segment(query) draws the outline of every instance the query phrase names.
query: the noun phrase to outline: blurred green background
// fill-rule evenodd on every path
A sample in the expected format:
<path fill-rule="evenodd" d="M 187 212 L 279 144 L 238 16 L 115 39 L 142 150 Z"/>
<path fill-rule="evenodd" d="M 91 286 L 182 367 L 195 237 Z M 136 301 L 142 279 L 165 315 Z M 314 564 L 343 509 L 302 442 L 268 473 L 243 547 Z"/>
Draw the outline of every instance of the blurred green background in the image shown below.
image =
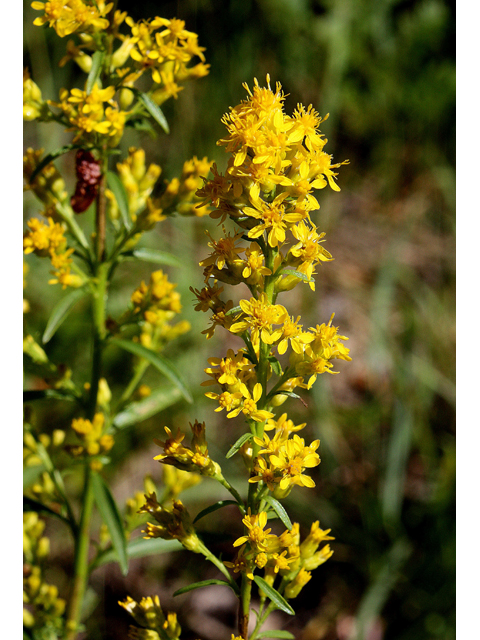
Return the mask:
<path fill-rule="evenodd" d="M 307 421 L 305 438 L 320 438 L 322 463 L 312 474 L 318 486 L 312 490 L 295 488 L 285 505 L 306 534 L 313 519 L 336 535 L 333 559 L 317 570 L 297 601 L 295 620 L 280 614 L 276 622 L 303 640 L 452 640 L 455 636 L 455 388 L 454 383 L 455 23 L 455 4 L 444 0 L 187 0 L 175 2 L 118 3 L 135 19 L 157 16 L 184 18 L 187 29 L 197 32 L 211 68 L 209 76 L 187 86 L 178 99 L 164 105 L 172 132 L 154 140 L 129 131 L 122 146 L 144 146 L 148 161 L 162 165 L 162 179 L 177 175 L 187 157 L 209 155 L 223 171 L 228 155 L 214 143 L 225 133 L 220 116 L 246 96 L 241 82 L 264 81 L 267 72 L 285 88 L 287 114 L 301 102 L 331 116 L 321 127 L 329 140 L 326 150 L 337 161 L 351 159 L 339 172 L 340 194 L 325 190 L 317 194 L 321 207 L 314 221 L 327 235 L 326 247 L 336 260 L 319 267 L 315 294 L 306 287 L 287 294 L 281 301 L 308 327 L 326 321 L 335 312 L 334 323 L 350 340 L 352 363 L 339 362 L 339 376 L 321 376 L 303 403 L 291 400 L 284 406 L 295 423 Z M 160 224 L 144 239 L 145 244 L 182 254 L 184 269 L 166 269 L 182 294 L 183 314 L 193 328 L 167 350 L 187 379 L 195 396 L 195 406 L 180 403 L 118 436 L 111 465 L 105 471 L 119 503 L 140 489 L 146 470 L 161 484 L 161 467 L 151 459 L 158 451 L 151 439 L 162 436 L 164 424 L 185 429 L 194 418 L 206 421 L 213 456 L 220 460 L 243 426 L 240 418 L 227 421 L 200 389 L 207 357 L 223 355 L 234 343 L 226 331 L 207 342 L 200 333 L 207 325 L 207 315 L 194 312 L 189 286 L 202 287 L 202 272 L 197 262 L 208 254 L 205 227 L 216 233 L 212 221 L 175 218 Z M 163 604 L 178 611 L 186 639 L 219 640 L 233 632 L 235 605 L 219 586 L 172 598 L 171 593 L 191 580 L 214 576 L 205 563 L 184 553 L 132 561 L 129 575 L 125 579 L 114 564 L 93 573 L 92 612 L 87 624 L 91 640 L 126 639 L 128 617 L 115 603 L 119 599 L 159 593 Z M 51 31 L 31 26 L 36 13 L 25 3 L 25 63 L 45 96 L 55 100 L 61 87 L 84 82 L 72 65 L 57 68 L 66 44 Z M 88 379 L 89 335 L 88 308 L 79 307 L 46 347 L 51 360 L 71 365 L 79 385 Z M 52 305 L 63 295 L 59 287 L 46 285 L 49 265 L 29 255 L 27 331 L 40 340 Z M 227 559 L 242 524 L 224 509 L 199 529 Z M 123 311 L 135 286 L 153 270 L 145 263 L 118 271 L 108 310 L 114 318 Z M 54 124 L 26 123 L 24 144 L 53 150 L 71 139 Z M 55 401 L 34 406 L 35 419 L 46 431 L 69 426 L 71 407 Z M 52 580 L 65 589 L 69 580 L 69 540 L 52 532 Z M 106 353 L 105 374 L 117 395 L 130 377 L 131 359 L 113 348 Z M 185 501 L 193 513 L 225 495 L 207 480 L 185 493 Z M 73 190 L 73 159 L 65 155 L 58 163 Z M 235 477 L 241 477 L 240 461 L 235 458 L 221 465 Z M 153 388 L 165 382 L 151 371 L 145 379 Z M 26 196 L 26 217 L 39 210 L 34 200 Z M 39 382 L 27 375 L 28 389 Z M 71 476 L 71 491 L 77 491 L 76 478 Z"/>

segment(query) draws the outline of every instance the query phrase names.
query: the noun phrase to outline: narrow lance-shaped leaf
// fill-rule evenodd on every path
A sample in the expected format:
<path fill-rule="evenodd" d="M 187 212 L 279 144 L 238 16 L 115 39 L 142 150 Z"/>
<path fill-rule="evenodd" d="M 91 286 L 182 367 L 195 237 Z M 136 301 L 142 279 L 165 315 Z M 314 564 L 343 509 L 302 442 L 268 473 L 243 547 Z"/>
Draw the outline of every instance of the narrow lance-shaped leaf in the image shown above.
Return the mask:
<path fill-rule="evenodd" d="M 139 248 L 132 251 L 132 256 L 143 261 L 159 264 L 165 264 L 170 266 L 179 267 L 183 266 L 182 262 L 179 258 L 172 254 L 161 250 L 146 248 Z"/>
<path fill-rule="evenodd" d="M 235 591 L 233 588 L 232 584 L 222 580 L 214 579 L 210 579 L 191 584 L 178 590 L 174 592 L 173 596 L 177 596 L 188 592 L 195 589 L 200 588 L 207 586 L 214 585 L 220 585 L 227 586 L 231 588 Z"/>
<path fill-rule="evenodd" d="M 91 92 L 100 75 L 105 57 L 105 50 L 97 50 L 92 57 L 92 66 L 86 81 L 86 93 L 88 96 Z"/>
<path fill-rule="evenodd" d="M 139 357 L 144 358 L 148 361 L 169 379 L 173 383 L 174 383 L 181 392 L 183 396 L 190 404 L 194 401 L 181 375 L 173 364 L 169 360 L 140 344 L 121 339 L 111 339 L 110 342 L 131 353 Z"/>
<path fill-rule="evenodd" d="M 227 459 L 231 458 L 245 443 L 253 437 L 254 436 L 250 433 L 245 433 L 239 438 L 237 440 L 232 446 L 227 453 L 226 456 Z"/>
<path fill-rule="evenodd" d="M 51 339 L 57 330 L 66 319 L 78 301 L 86 295 L 87 291 L 83 288 L 75 289 L 66 295 L 54 306 L 43 335 L 42 342 L 45 344 Z"/>
<path fill-rule="evenodd" d="M 126 575 L 128 571 L 128 564 L 125 535 L 122 520 L 115 501 L 103 479 L 96 473 L 92 473 L 92 483 L 96 503 L 103 520 L 107 526 L 123 575 Z"/>
<path fill-rule="evenodd" d="M 179 551 L 185 549 L 178 540 L 164 540 L 160 538 L 146 539 L 142 537 L 138 537 L 128 543 L 127 548 L 127 556 L 129 559 L 145 557 L 173 551 Z M 98 558 L 94 560 L 90 568 L 91 571 L 107 563 L 118 561 L 118 555 L 113 547 L 112 548 L 100 554 Z"/>
<path fill-rule="evenodd" d="M 193 524 L 194 524 L 202 518 L 207 515 L 216 511 L 217 510 L 230 505 L 238 505 L 237 501 L 231 500 L 222 500 L 202 510 L 194 519 Z"/>
<path fill-rule="evenodd" d="M 293 609 L 278 591 L 277 591 L 267 583 L 264 579 L 259 576 L 254 576 L 254 581 L 260 588 L 277 607 L 279 609 L 291 615 L 296 615 Z"/>
<path fill-rule="evenodd" d="M 107 183 L 109 188 L 113 193 L 117 202 L 124 226 L 128 230 L 132 227 L 129 211 L 128 198 L 123 184 L 117 174 L 111 171 L 107 171 Z"/>
<path fill-rule="evenodd" d="M 41 472 L 45 471 L 45 467 L 43 464 L 28 467 L 24 467 L 23 472 L 23 489 L 25 490 L 29 488 L 37 479 Z"/>
<path fill-rule="evenodd" d="M 290 519 L 285 509 L 281 503 L 271 495 L 267 495 L 264 499 L 274 510 L 285 526 L 290 530 L 292 529 L 292 524 Z"/>
<path fill-rule="evenodd" d="M 138 91 L 137 94 L 139 99 L 153 118 L 161 127 L 165 131 L 168 135 L 170 131 L 168 123 L 163 112 L 160 108 L 152 99 L 148 94 L 144 93 Z"/>
<path fill-rule="evenodd" d="M 156 390 L 152 392 L 150 396 L 140 401 L 129 404 L 125 409 L 115 416 L 113 423 L 116 428 L 121 429 L 130 426 L 146 419 L 152 416 L 175 403 L 180 399 L 182 395 L 179 389 L 170 387 Z"/>

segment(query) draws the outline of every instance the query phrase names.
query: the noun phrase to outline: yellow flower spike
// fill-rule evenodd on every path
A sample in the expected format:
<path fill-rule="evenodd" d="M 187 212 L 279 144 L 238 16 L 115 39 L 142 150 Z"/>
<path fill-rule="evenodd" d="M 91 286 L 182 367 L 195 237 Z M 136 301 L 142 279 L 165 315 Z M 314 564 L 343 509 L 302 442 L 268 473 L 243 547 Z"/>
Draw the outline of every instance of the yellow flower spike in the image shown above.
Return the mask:
<path fill-rule="evenodd" d="M 237 539 L 233 544 L 234 547 L 249 543 L 253 550 L 257 552 L 265 552 L 269 541 L 276 538 L 275 534 L 270 534 L 271 529 L 264 530 L 268 518 L 267 513 L 262 511 L 258 514 L 251 514 L 249 510 L 248 514 L 242 521 L 248 530 L 248 534 Z"/>

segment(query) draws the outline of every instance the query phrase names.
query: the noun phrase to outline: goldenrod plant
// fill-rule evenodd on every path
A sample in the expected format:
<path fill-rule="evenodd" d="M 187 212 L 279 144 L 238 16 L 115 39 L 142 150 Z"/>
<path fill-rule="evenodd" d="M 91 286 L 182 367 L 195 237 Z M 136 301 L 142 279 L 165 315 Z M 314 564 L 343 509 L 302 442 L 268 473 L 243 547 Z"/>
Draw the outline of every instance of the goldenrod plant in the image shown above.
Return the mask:
<path fill-rule="evenodd" d="M 72 61 L 85 73 L 83 86 L 62 89 L 57 99 L 46 99 L 26 69 L 23 86 L 23 113 L 25 121 L 55 122 L 71 134 L 71 143 L 57 149 L 27 149 L 24 158 L 25 187 L 41 202 L 40 214 L 27 221 L 23 244 L 25 254 L 51 261 L 51 285 L 60 285 L 66 293 L 53 308 L 40 344 L 28 331 L 28 314 L 25 323 L 24 348 L 26 370 L 43 380 L 40 389 L 27 389 L 24 436 L 25 500 L 25 635 L 36 640 L 58 637 L 73 640 L 82 628 L 80 618 L 90 571 L 112 552 L 126 573 L 128 560 L 127 538 L 141 519 L 136 513 L 143 503 L 129 502 L 122 517 L 101 472 L 114 445 L 116 430 L 139 421 L 148 400 L 150 413 L 161 410 L 182 396 L 190 402 L 192 398 L 180 373 L 161 353 L 165 345 L 190 329 L 188 321 L 177 319 L 182 307 L 179 294 L 164 270 L 156 270 L 132 292 L 130 305 L 119 317 L 111 317 L 107 310 L 109 290 L 119 264 L 127 260 L 180 266 L 180 261 L 172 254 L 142 247 L 142 235 L 171 214 L 202 216 L 209 207 L 196 208 L 200 201 L 194 194 L 211 168 L 207 158 L 186 160 L 181 177 L 173 179 L 153 194 L 162 170 L 156 163 L 147 164 L 144 149 L 131 147 L 123 160 L 118 148 L 126 127 L 154 131 L 151 121 L 168 133 L 168 124 L 159 105 L 179 94 L 187 81 L 208 75 L 208 66 L 196 34 L 186 29 L 183 20 L 158 18 L 135 22 L 113 2 L 72 0 L 33 2 L 31 7 L 40 12 L 33 24 L 53 29 L 60 38 L 68 38 L 60 67 Z M 79 382 L 67 364 L 51 362 L 44 348 L 81 299 L 90 298 L 91 307 L 92 346 L 89 377 Z M 55 587 L 45 582 L 43 570 L 48 554 L 48 538 L 42 536 L 44 524 L 38 518 L 39 513 L 60 519 L 74 537 L 74 559 L 71 587 L 65 599 L 59 598 Z M 104 351 L 110 344 L 135 356 L 134 374 L 119 398 L 113 398 L 107 379 L 102 375 Z M 35 401 L 45 398 L 54 403 L 59 399 L 74 401 L 77 414 L 70 424 L 49 434 L 38 431 L 35 425 Z M 80 511 L 64 485 L 65 471 L 83 466 Z M 70 195 L 60 169 L 53 162 L 68 152 L 75 164 L 76 186 Z M 152 391 L 141 381 L 148 367 L 154 365 L 174 386 Z M 165 500 L 194 482 L 168 476 Z M 91 533 L 92 514 L 95 504 L 104 522 L 99 541 L 94 543 Z M 94 218 L 94 232 L 89 238 L 82 221 Z M 36 265 L 28 258 L 23 277 Z M 24 301 L 24 312 L 31 313 L 28 299 Z M 144 491 L 155 490 L 150 480 Z"/>
<path fill-rule="evenodd" d="M 24 160 L 25 183 L 43 205 L 39 216 L 27 221 L 23 252 L 51 260 L 51 283 L 67 291 L 52 311 L 41 341 L 46 345 L 82 297 L 91 300 L 92 347 L 90 376 L 79 385 L 68 366 L 52 363 L 42 345 L 25 330 L 24 347 L 27 367 L 44 380 L 44 388 L 25 391 L 27 406 L 24 439 L 25 485 L 25 634 L 32 639 L 59 638 L 74 640 L 82 630 L 81 613 L 90 572 L 109 558 L 116 558 L 125 574 L 134 549 L 129 542 L 131 532 L 143 524 L 144 539 L 134 540 L 136 557 L 147 554 L 155 539 L 174 541 L 212 563 L 222 576 L 188 585 L 175 593 L 180 594 L 208 585 L 228 586 L 239 599 L 237 640 L 265 637 L 262 626 L 275 609 L 295 615 L 291 604 L 311 578 L 311 572 L 331 557 L 333 536 L 316 521 L 302 540 L 299 522 L 292 522 L 282 502 L 293 491 L 303 491 L 316 486 L 308 471 L 320 464 L 319 439 L 309 443 L 298 434 L 307 424 L 294 424 L 282 407 L 289 398 L 299 399 L 298 390 L 310 390 L 321 373 L 335 374 L 333 360 L 350 360 L 349 351 L 331 318 L 305 329 L 299 316 L 278 301 L 280 295 L 306 284 L 314 292 L 317 269 L 332 259 L 313 217 L 320 206 L 313 192 L 329 187 L 338 192 L 336 164 L 324 150 L 327 141 L 319 129 L 323 119 L 312 106 L 297 105 L 291 116 L 285 113 L 282 85 L 261 87 L 256 79 L 246 99 L 223 117 L 227 135 L 217 142 L 230 155 L 225 173 L 206 158 L 186 160 L 181 176 L 168 181 L 160 194 L 153 190 L 162 172 L 158 164 L 148 164 L 143 149 L 131 147 L 126 158 L 120 159 L 118 147 L 127 126 L 146 129 L 151 118 L 168 133 L 168 125 L 160 106 L 183 89 L 183 83 L 209 73 L 201 45 L 182 20 L 157 18 L 135 22 L 113 2 L 70 0 L 31 3 L 40 13 L 34 24 L 54 29 L 59 38 L 70 36 L 61 65 L 74 61 L 86 75 L 84 86 L 61 90 L 58 100 L 45 99 L 27 70 L 24 74 L 24 119 L 58 123 L 72 134 L 72 143 L 54 151 L 27 149 Z M 107 313 L 108 293 L 118 265 L 128 259 L 175 265 L 173 255 L 142 247 L 142 235 L 171 214 L 202 217 L 209 214 L 219 225 L 209 238 L 210 255 L 202 260 L 204 288 L 194 290 L 197 311 L 211 312 L 210 324 L 203 332 L 210 340 L 219 326 L 231 334 L 232 346 L 223 357 L 211 357 L 206 368 L 206 395 L 239 429 L 225 457 L 243 459 L 245 486 L 237 488 L 222 472 L 222 461 L 210 457 L 206 424 L 194 418 L 189 445 L 183 432 L 168 425 L 155 441 L 162 451 L 155 457 L 164 467 L 164 489 L 161 496 L 150 478 L 145 478 L 144 494 L 137 491 L 121 513 L 102 474 L 115 442 L 115 431 L 139 420 L 146 401 L 158 411 L 180 394 L 192 401 L 181 374 L 161 353 L 165 345 L 190 329 L 186 321 L 173 322 L 183 308 L 176 287 L 163 270 L 156 270 L 132 292 L 129 307 L 115 319 Z M 49 550 L 39 513 L 60 519 L 74 537 L 74 562 L 71 589 L 63 600 L 42 573 Z M 120 604 L 134 619 L 128 637 L 146 640 L 179 640 L 181 629 L 175 613 L 163 611 L 157 594 L 136 601 L 128 595 Z M 195 528 L 200 520 L 225 506 L 235 506 L 245 530 L 232 544 L 230 559 L 222 559 L 209 548 Z M 41 399 L 71 399 L 78 410 L 70 425 L 46 435 L 35 428 L 34 402 Z M 111 345 L 136 356 L 133 374 L 120 397 L 115 399 L 102 372 L 105 349 Z M 191 516 L 178 494 L 206 477 L 218 483 L 232 495 Z M 64 484 L 64 470 L 81 464 L 83 475 L 79 515 Z M 54 160 L 63 154 L 75 152 L 76 187 L 71 195 Z M 177 395 L 148 388 L 141 380 L 151 364 L 173 383 Z M 103 521 L 97 542 L 92 540 L 92 515 L 95 505 Z M 89 238 L 78 220 L 94 217 L 94 232 Z M 226 292 L 230 285 L 241 285 L 236 302 Z M 269 631 L 269 637 L 294 638 L 290 631 Z M 252 589 L 258 589 L 259 609 L 252 609 Z M 23 311 L 31 314 L 27 300 Z"/>
<path fill-rule="evenodd" d="M 310 389 L 320 374 L 333 372 L 334 359 L 350 360 L 349 352 L 331 319 L 307 330 L 277 299 L 283 293 L 305 283 L 314 291 L 316 266 L 332 259 L 311 216 L 320 206 L 312 192 L 327 186 L 339 191 L 331 156 L 323 150 L 327 141 L 319 131 L 322 119 L 313 108 L 298 105 L 291 117 L 284 112 L 284 95 L 279 82 L 273 90 L 267 75 L 267 87 L 261 88 L 256 80 L 247 98 L 222 118 L 228 133 L 219 143 L 231 154 L 224 175 L 213 164 L 211 177 L 196 194 L 212 209 L 210 216 L 218 221 L 223 234 L 217 239 L 210 237 L 211 254 L 199 264 L 204 267 L 205 287 L 194 292 L 198 311 L 211 312 L 210 327 L 204 332 L 208 340 L 220 326 L 245 344 L 236 351 L 229 349 L 223 358 L 210 358 L 205 385 L 217 389 L 205 393 L 230 420 L 242 416 L 246 422 L 226 456 L 240 455 L 246 468 L 246 488 L 236 490 L 224 476 L 219 462 L 209 456 L 205 423 L 190 424 L 192 433 L 191 446 L 185 445 L 185 433 L 165 427 L 165 440 L 156 440 L 162 451 L 155 459 L 183 471 L 210 477 L 226 487 L 234 500 L 222 500 L 199 512 L 193 520 L 183 502 L 174 498 L 169 506 L 159 503 L 155 493 L 147 494 L 140 512 L 149 514 L 156 522 L 146 524 L 146 538 L 177 539 L 187 550 L 203 555 L 218 568 L 224 577 L 195 583 L 178 590 L 177 595 L 211 584 L 229 586 L 239 599 L 238 635 L 231 640 L 254 640 L 262 636 L 262 625 L 276 608 L 294 616 L 291 600 L 295 599 L 311 578 L 311 572 L 332 556 L 330 528 L 323 531 L 318 520 L 312 523 L 309 534 L 301 540 L 299 522 L 292 523 L 281 501 L 293 491 L 316 486 L 307 471 L 320 463 L 318 439 L 308 444 L 298 433 L 307 425 L 295 424 L 280 408 L 299 389 Z M 245 533 L 233 542 L 232 560 L 221 560 L 209 550 L 195 531 L 195 523 L 214 511 L 235 504 Z M 157 595 L 137 602 L 130 597 L 120 603 L 139 626 L 132 626 L 130 638 L 177 640 L 182 632 L 174 613 L 163 614 Z M 225 285 L 241 285 L 250 295 L 235 302 L 224 295 Z M 258 587 L 260 602 L 254 625 L 250 624 L 253 582 Z M 268 631 L 268 638 L 295 638 L 289 631 Z M 275 523 L 269 520 L 280 520 L 284 528 L 273 534 Z M 229 232 L 224 225 L 228 220 L 233 226 Z"/>

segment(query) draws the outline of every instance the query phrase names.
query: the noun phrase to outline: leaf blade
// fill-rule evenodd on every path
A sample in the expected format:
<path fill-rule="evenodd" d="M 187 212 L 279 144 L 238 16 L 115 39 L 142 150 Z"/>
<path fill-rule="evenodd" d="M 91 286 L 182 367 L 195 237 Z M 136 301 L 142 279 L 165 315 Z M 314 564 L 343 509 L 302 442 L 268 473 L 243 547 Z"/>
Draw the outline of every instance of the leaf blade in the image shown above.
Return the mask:
<path fill-rule="evenodd" d="M 231 588 L 235 591 L 230 583 L 226 581 L 217 579 L 209 579 L 203 581 L 197 582 L 186 586 L 174 592 L 173 596 L 181 595 L 195 589 L 200 588 L 207 586 L 214 585 L 220 585 L 227 586 Z"/>
<path fill-rule="evenodd" d="M 185 399 L 190 403 L 194 402 L 191 394 L 176 367 L 167 359 L 140 344 L 118 338 L 110 339 L 110 343 L 114 344 L 127 351 L 139 357 L 144 358 L 148 361 L 173 383 L 177 386 Z"/>
<path fill-rule="evenodd" d="M 117 174 L 112 171 L 107 171 L 107 183 L 109 188 L 113 193 L 117 202 L 124 226 L 129 231 L 132 225 L 129 210 L 128 197 L 123 184 Z"/>
<path fill-rule="evenodd" d="M 142 537 L 138 537 L 128 543 L 127 548 L 127 555 L 129 559 L 140 558 L 163 553 L 167 553 L 173 551 L 179 551 L 184 548 L 178 540 L 164 540 L 160 538 L 150 539 L 146 539 Z M 98 559 L 94 560 L 90 567 L 90 571 L 95 569 L 108 563 L 118 561 L 118 557 L 113 547 L 100 555 Z"/>
<path fill-rule="evenodd" d="M 136 258 L 143 261 L 152 262 L 156 264 L 165 264 L 170 266 L 179 267 L 183 266 L 182 262 L 173 254 L 159 250 L 147 248 L 141 248 L 133 250 L 132 255 Z"/>
<path fill-rule="evenodd" d="M 46 344 L 53 336 L 66 319 L 78 301 L 86 295 L 87 291 L 83 288 L 79 288 L 72 291 L 62 298 L 60 300 L 53 309 L 42 337 L 43 344 Z"/>
<path fill-rule="evenodd" d="M 295 636 L 291 632 L 284 630 L 273 630 L 271 631 L 266 631 L 260 632 L 257 636 L 257 638 L 271 638 L 289 640 L 295 640 Z"/>
<path fill-rule="evenodd" d="M 159 389 L 152 392 L 150 396 L 140 401 L 131 403 L 125 407 L 126 408 L 114 417 L 113 424 L 117 429 L 122 429 L 147 419 L 174 404 L 181 398 L 181 391 L 176 387 L 165 389 Z"/>
<path fill-rule="evenodd" d="M 264 499 L 275 511 L 282 522 L 288 530 L 291 530 L 293 525 L 285 509 L 281 503 L 271 495 L 267 495 Z"/>
<path fill-rule="evenodd" d="M 205 516 L 218 510 L 226 506 L 233 505 L 238 505 L 237 501 L 231 500 L 221 500 L 206 508 L 199 512 L 193 521 L 193 525 L 198 521 Z"/>
<path fill-rule="evenodd" d="M 128 573 L 128 559 L 126 549 L 126 542 L 123 525 L 116 503 L 108 487 L 99 474 L 92 472 L 92 484 L 96 503 L 103 520 L 107 526 L 110 534 L 113 546 L 117 554 L 118 560 L 124 576 Z"/>
<path fill-rule="evenodd" d="M 256 575 L 254 576 L 254 580 L 257 585 L 269 598 L 277 607 L 279 609 L 290 615 L 296 615 L 293 609 L 278 591 L 277 591 L 272 587 L 261 577 Z"/>
<path fill-rule="evenodd" d="M 247 441 L 253 438 L 253 435 L 250 433 L 246 433 L 241 436 L 237 440 L 232 446 L 227 453 L 225 457 L 228 459 L 232 457 Z"/>
<path fill-rule="evenodd" d="M 86 94 L 88 95 L 92 92 L 93 87 L 98 79 L 99 78 L 106 52 L 103 50 L 97 50 L 92 56 L 92 66 L 88 75 L 86 83 Z"/>
<path fill-rule="evenodd" d="M 137 95 L 139 99 L 153 118 L 168 135 L 170 132 L 169 126 L 167 121 L 163 112 L 160 108 L 152 99 L 148 94 L 138 91 L 137 90 Z"/>

